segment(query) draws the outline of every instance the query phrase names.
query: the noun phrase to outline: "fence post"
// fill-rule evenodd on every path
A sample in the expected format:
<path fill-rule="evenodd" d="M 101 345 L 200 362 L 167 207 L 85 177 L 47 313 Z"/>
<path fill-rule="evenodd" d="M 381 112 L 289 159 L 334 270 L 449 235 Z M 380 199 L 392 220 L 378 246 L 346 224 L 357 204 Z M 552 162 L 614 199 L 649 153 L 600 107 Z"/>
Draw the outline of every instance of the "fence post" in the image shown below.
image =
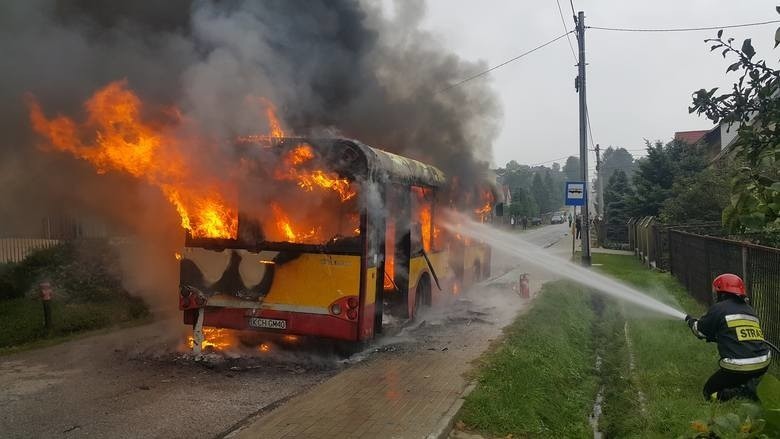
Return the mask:
<path fill-rule="evenodd" d="M 657 221 L 654 217 L 649 224 L 649 232 L 648 255 L 648 267 L 651 268 L 657 266 L 657 254 L 658 250 L 657 241 Z"/>

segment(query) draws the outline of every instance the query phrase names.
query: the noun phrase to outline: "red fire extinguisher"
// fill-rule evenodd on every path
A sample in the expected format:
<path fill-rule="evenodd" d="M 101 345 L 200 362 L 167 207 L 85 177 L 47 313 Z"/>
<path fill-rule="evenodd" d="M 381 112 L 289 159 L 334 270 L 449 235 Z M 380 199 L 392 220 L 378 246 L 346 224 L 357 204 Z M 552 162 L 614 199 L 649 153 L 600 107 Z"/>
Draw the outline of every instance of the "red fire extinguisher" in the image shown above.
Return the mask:
<path fill-rule="evenodd" d="M 530 291 L 528 275 L 527 273 L 522 273 L 518 282 L 519 284 L 519 293 L 522 298 L 530 298 Z"/>

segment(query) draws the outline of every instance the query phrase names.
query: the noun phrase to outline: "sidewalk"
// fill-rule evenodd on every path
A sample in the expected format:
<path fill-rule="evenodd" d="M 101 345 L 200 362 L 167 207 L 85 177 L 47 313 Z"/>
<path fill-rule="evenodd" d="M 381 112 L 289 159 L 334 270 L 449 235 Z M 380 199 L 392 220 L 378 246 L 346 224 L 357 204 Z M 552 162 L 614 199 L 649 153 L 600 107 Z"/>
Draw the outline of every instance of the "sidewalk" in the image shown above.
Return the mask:
<path fill-rule="evenodd" d="M 394 337 L 387 337 L 368 358 L 293 398 L 277 409 L 257 415 L 226 436 L 230 438 L 429 438 L 446 437 L 469 383 L 465 376 L 473 367 L 473 361 L 479 358 L 501 332 L 529 302 L 501 283 L 487 281 L 468 293 L 453 299 L 449 306 L 434 308 L 422 315 L 417 328 L 411 328 Z"/>
<path fill-rule="evenodd" d="M 231 438 L 375 438 L 418 438 L 435 437 L 448 431 L 446 423 L 442 425 L 442 419 L 449 413 L 450 420 L 459 406 L 459 400 L 468 383 L 462 375 L 471 368 L 470 362 L 478 357 L 489 345 L 484 339 L 464 339 L 461 344 L 445 351 L 437 350 L 387 358 L 391 355 L 378 354 L 322 383 L 310 391 L 296 397 L 280 408 L 254 420 L 247 426 L 227 436 Z"/>
<path fill-rule="evenodd" d="M 447 437 L 469 383 L 465 375 L 474 368 L 473 364 L 489 347 L 491 341 L 500 335 L 503 327 L 511 322 L 526 304 L 519 301 L 517 294 L 508 288 L 498 289 L 501 282 L 488 281 L 472 294 L 477 309 L 472 320 L 464 319 L 454 331 L 448 327 L 438 332 L 413 336 L 422 339 L 423 348 L 405 349 L 402 343 L 394 351 L 373 353 L 368 359 L 321 383 L 310 390 L 293 398 L 277 409 L 257 415 L 226 436 L 228 438 L 264 438 L 271 439 L 294 438 L 432 438 Z M 532 272 L 532 291 L 536 292 L 548 275 L 539 275 Z M 549 250 L 565 252 L 565 240 L 560 240 Z M 436 317 L 424 317 L 427 325 L 436 327 Z M 479 310 L 480 303 L 487 310 L 500 309 L 490 316 Z M 452 317 L 453 312 L 447 309 L 440 313 L 445 320 Z M 486 304 L 480 297 L 486 297 L 488 292 L 496 300 Z M 484 324 L 480 316 L 499 323 Z M 506 302 L 518 306 L 507 307 Z"/>

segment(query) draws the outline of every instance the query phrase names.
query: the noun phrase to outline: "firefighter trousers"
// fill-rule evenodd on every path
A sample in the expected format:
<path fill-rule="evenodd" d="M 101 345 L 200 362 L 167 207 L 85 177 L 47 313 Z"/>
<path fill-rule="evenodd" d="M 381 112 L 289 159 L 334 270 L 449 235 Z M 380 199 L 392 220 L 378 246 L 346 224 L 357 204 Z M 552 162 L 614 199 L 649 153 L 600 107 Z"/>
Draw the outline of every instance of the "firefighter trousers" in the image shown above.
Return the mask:
<path fill-rule="evenodd" d="M 703 395 L 706 401 L 710 401 L 713 399 L 724 401 L 737 397 L 741 397 L 756 400 L 757 396 L 755 392 L 761 376 L 766 372 L 768 368 L 747 372 L 738 372 L 720 368 L 706 382 L 703 389 Z"/>

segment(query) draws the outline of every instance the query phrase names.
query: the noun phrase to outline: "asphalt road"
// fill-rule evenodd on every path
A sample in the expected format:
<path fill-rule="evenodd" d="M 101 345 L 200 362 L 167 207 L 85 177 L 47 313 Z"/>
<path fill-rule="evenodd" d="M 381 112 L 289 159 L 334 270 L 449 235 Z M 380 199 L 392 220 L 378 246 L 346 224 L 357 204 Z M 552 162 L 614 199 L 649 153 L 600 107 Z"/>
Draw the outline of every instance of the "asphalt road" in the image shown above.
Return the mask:
<path fill-rule="evenodd" d="M 182 326 L 175 321 L 165 321 L 67 342 L 56 346 L 0 357 L 0 436 L 7 438 L 49 437 L 54 438 L 88 437 L 181 438 L 207 438 L 218 437 L 258 414 L 282 404 L 289 398 L 369 357 L 381 367 L 381 361 L 392 359 L 395 351 L 407 355 L 436 346 L 445 346 L 460 339 L 465 322 L 480 321 L 495 334 L 495 328 L 509 322 L 520 307 L 511 302 L 511 292 L 508 307 L 487 303 L 480 308 L 467 297 L 456 301 L 451 310 L 432 310 L 440 316 L 441 324 L 407 328 L 402 335 L 380 339 L 366 351 L 344 361 L 321 347 L 294 346 L 284 349 L 276 347 L 258 356 L 215 357 L 199 362 L 177 351 L 183 337 Z M 566 232 L 566 226 L 555 225 L 519 232 L 530 242 L 547 248 L 562 240 Z M 516 269 L 517 261 L 496 254 L 493 258 L 493 275 Z M 479 320 L 474 318 L 475 309 L 479 309 Z M 468 330 L 473 332 L 479 325 L 471 325 Z"/>

